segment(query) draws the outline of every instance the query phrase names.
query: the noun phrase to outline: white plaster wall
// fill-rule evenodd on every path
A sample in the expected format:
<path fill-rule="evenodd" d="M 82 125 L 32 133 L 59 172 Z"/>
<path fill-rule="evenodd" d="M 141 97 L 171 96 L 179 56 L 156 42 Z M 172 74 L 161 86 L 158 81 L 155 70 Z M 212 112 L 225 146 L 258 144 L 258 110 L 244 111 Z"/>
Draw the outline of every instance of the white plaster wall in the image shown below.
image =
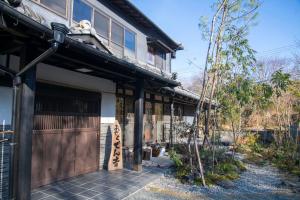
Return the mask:
<path fill-rule="evenodd" d="M 56 67 L 45 64 L 38 64 L 37 69 L 37 79 L 41 81 L 48 81 L 55 84 L 62 84 L 71 87 L 93 91 L 98 92 L 115 93 L 116 84 L 113 81 L 88 75 Z M 77 67 L 80 68 L 80 66 Z"/>
<path fill-rule="evenodd" d="M 4 120 L 6 125 L 11 125 L 12 111 L 12 100 L 13 102 L 12 93 L 12 88 L 6 87 L 4 87 L 0 86 L 0 125 L 2 125 Z"/>

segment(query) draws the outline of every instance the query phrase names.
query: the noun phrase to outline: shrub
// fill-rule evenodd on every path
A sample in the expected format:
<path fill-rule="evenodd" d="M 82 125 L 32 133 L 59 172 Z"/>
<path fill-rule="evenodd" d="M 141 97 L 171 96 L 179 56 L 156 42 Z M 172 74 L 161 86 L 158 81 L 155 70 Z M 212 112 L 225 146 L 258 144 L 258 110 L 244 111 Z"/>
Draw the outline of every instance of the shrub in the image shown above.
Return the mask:
<path fill-rule="evenodd" d="M 206 184 L 210 186 L 211 185 L 213 185 L 220 181 L 226 180 L 227 179 L 224 175 L 220 175 L 215 173 L 210 172 L 206 174 L 205 178 Z M 201 183 L 200 181 L 202 180 L 199 180 L 200 184 Z"/>
<path fill-rule="evenodd" d="M 176 167 L 177 168 L 183 166 L 183 162 L 181 160 L 180 156 L 173 150 L 172 149 L 169 153 L 171 159 L 174 163 Z"/>

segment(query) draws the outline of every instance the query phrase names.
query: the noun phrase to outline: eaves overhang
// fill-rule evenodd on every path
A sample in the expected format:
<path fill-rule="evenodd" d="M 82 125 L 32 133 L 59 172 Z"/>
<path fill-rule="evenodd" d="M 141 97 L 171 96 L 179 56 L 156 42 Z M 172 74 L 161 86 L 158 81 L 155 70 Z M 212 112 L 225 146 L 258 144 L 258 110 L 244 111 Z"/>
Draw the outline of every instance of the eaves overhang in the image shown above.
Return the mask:
<path fill-rule="evenodd" d="M 95 66 L 101 68 L 101 64 L 105 63 L 107 66 L 106 71 L 111 71 L 115 74 L 119 73 L 121 75 L 126 73 L 135 78 L 142 78 L 157 83 L 162 86 L 175 87 L 181 84 L 176 81 L 171 79 L 147 70 L 135 64 L 98 50 L 88 45 L 75 40 L 67 36 L 64 43 L 64 49 L 57 52 L 60 53 L 64 53 L 70 55 L 69 57 L 76 57 L 72 54 L 75 53 L 85 58 L 84 62 L 86 62 L 91 66 Z M 0 14 L 10 18 L 16 22 L 15 25 L 20 26 L 21 25 L 31 30 L 30 33 L 27 32 L 23 34 L 32 34 L 36 36 L 38 33 L 42 39 L 47 40 L 47 38 L 51 38 L 53 34 L 52 30 L 46 26 L 21 13 L 6 3 L 0 0 Z M 14 32 L 10 26 L 8 31 Z M 2 29 L 8 27 L 0 27 Z M 75 58 L 78 59 L 78 56 Z"/>
<path fill-rule="evenodd" d="M 196 104 L 198 103 L 200 99 L 200 95 L 197 94 L 189 90 L 185 89 L 181 87 L 169 88 L 171 87 L 163 87 L 165 88 L 161 88 L 172 96 L 176 98 L 182 100 L 180 101 L 190 102 L 194 104 Z M 204 106 L 206 106 L 207 107 L 209 103 L 209 99 L 207 98 L 205 98 L 204 101 Z M 217 107 L 217 105 L 215 101 L 213 101 L 211 107 L 212 105 L 212 109 L 213 108 Z"/>

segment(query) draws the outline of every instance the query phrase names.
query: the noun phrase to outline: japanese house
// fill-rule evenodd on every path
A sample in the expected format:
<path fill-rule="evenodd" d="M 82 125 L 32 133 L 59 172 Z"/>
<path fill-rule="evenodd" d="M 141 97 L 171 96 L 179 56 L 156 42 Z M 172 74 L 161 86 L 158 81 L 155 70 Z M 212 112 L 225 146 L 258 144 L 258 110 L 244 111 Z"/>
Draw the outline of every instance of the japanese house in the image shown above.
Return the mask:
<path fill-rule="evenodd" d="M 117 119 L 122 129 L 124 151 L 133 151 L 133 170 L 141 170 L 143 145 L 154 143 L 168 143 L 173 138 L 172 131 L 173 114 L 180 120 L 191 121 L 195 105 L 199 99 L 197 95 L 178 87 L 180 83 L 173 79 L 171 64 L 178 50 L 183 50 L 182 45 L 174 41 L 131 3 L 126 0 L 39 0 L 5 1 L 1 0 L 0 6 L 0 112 L 1 130 L 12 130 L 14 146 L 11 151 L 9 178 L 6 185 L 11 195 L 15 194 L 20 199 L 28 199 L 31 189 L 70 177 L 106 168 L 110 151 L 111 126 Z"/>

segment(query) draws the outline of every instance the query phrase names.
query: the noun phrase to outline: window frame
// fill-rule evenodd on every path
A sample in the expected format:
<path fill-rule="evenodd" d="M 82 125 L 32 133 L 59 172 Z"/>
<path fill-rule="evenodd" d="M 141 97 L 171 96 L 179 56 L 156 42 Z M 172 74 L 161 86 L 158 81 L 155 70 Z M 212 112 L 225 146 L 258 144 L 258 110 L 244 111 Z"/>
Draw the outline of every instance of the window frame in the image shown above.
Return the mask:
<path fill-rule="evenodd" d="M 110 28 L 111 38 L 110 36 L 110 41 L 116 45 L 117 45 L 123 48 L 123 52 L 124 54 L 125 42 L 125 27 L 120 23 L 113 19 L 111 21 Z M 121 45 L 117 43 L 112 40 L 112 24 L 114 23 L 118 26 L 122 28 L 123 36 L 123 40 Z"/>
<path fill-rule="evenodd" d="M 93 14 L 93 23 L 91 22 L 93 27 L 96 31 L 97 34 L 105 39 L 109 40 L 108 41 L 110 40 L 111 30 L 111 18 L 107 15 L 102 12 L 98 9 L 94 9 Z M 99 33 L 97 31 L 95 27 L 95 15 L 96 11 L 99 15 L 101 15 L 108 20 L 108 35 L 107 37 L 102 35 Z"/>

